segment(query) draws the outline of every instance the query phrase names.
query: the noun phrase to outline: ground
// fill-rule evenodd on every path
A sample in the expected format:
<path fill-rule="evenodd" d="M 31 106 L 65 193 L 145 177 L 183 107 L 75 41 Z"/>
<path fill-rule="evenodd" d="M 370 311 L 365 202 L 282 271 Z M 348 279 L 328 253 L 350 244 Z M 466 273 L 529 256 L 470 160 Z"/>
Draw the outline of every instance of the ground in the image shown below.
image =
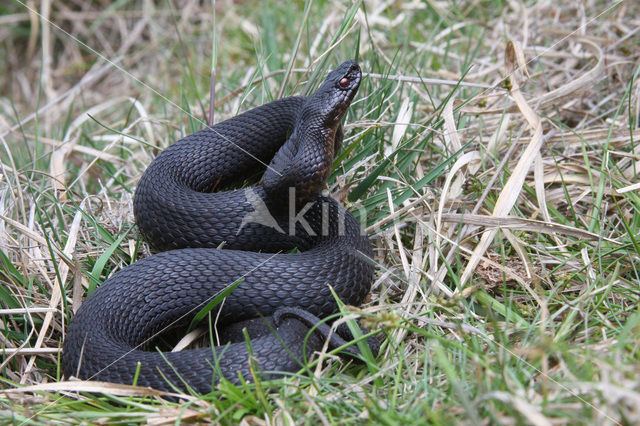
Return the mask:
<path fill-rule="evenodd" d="M 81 1 L 65 2 L 12 0 L 0 6 L 0 282 L 0 334 L 3 355 L 0 367 L 0 418 L 6 423 L 195 421 L 252 424 L 283 423 L 433 423 L 634 424 L 640 422 L 640 271 L 640 171 L 639 6 L 633 1 L 506 2 L 502 1 L 319 1 L 289 6 L 273 1 Z M 85 295 L 116 271 L 150 253 L 134 227 L 131 199 L 140 175 L 159 150 L 205 125 L 213 108 L 215 123 L 280 96 L 309 93 L 331 67 L 349 58 L 357 59 L 366 75 L 346 119 L 344 149 L 336 159 L 328 190 L 360 218 L 375 246 L 377 269 L 371 296 L 358 312 L 384 342 L 380 356 L 365 365 L 350 365 L 329 355 L 298 376 L 271 384 L 223 385 L 210 395 L 185 397 L 186 403 L 168 402 L 153 392 L 123 386 L 61 381 L 58 362 L 66 327 Z M 212 67 L 216 75 L 213 102 L 210 89 Z"/>

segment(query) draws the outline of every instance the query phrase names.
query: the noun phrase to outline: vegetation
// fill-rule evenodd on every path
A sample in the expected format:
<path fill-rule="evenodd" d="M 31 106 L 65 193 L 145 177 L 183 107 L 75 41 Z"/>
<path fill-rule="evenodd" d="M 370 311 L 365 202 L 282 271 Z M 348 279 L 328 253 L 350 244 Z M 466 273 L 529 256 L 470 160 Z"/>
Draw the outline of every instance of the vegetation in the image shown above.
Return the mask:
<path fill-rule="evenodd" d="M 608 2 L 593 0 L 563 2 L 320 0 L 290 5 L 278 1 L 152 2 L 135 0 L 54 2 L 14 0 L 0 6 L 0 216 L 0 420 L 18 424 L 203 421 L 229 424 L 306 423 L 428 423 L 636 424 L 640 422 L 640 175 L 639 4 L 631 1 Z M 84 296 L 114 272 L 149 254 L 134 225 L 131 203 L 137 180 L 153 157 L 172 142 L 202 127 L 209 117 L 211 67 L 216 67 L 215 122 L 278 97 L 311 91 L 327 70 L 348 58 L 356 59 L 367 74 L 348 114 L 342 153 L 337 157 L 329 190 L 361 218 L 376 248 L 377 277 L 369 302 L 358 311 L 385 342 L 376 361 L 354 366 L 325 353 L 308 370 L 276 382 L 221 386 L 211 394 L 168 401 L 158 392 L 127 386 L 61 381 L 58 363 L 65 329 Z"/>

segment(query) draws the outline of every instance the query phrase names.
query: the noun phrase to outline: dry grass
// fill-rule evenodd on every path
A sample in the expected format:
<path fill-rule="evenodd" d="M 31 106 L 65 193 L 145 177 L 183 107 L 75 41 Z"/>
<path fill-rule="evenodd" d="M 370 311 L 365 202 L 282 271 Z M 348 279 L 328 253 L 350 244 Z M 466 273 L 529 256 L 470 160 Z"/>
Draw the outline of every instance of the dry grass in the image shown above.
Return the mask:
<path fill-rule="evenodd" d="M 145 253 L 132 227 L 132 194 L 139 176 L 158 150 L 199 127 L 208 115 L 213 17 L 210 4 L 131 2 L 111 9 L 100 2 L 55 3 L 47 0 L 30 3 L 32 12 L 19 2 L 1 7 L 0 141 L 3 146 L 0 185 L 0 339 L 4 353 L 0 399 L 8 419 L 48 422 L 73 414 L 75 421 L 146 420 L 159 423 L 185 418 L 262 423 L 302 418 L 315 422 L 359 422 L 358 416 L 391 423 L 428 418 L 433 422 L 630 423 L 640 422 L 640 357 L 639 352 L 640 236 L 640 91 L 638 87 L 640 7 L 632 1 L 538 2 L 532 4 L 466 1 L 454 8 L 449 2 L 364 2 L 351 22 L 344 16 L 349 7 L 334 1 L 316 3 L 307 22 L 302 9 L 229 2 L 216 2 L 217 122 L 281 94 L 304 93 L 304 82 L 317 66 L 328 67 L 357 51 L 363 69 L 372 73 L 364 82 L 348 120 L 346 147 L 354 149 L 335 172 L 331 192 L 350 199 L 350 209 L 360 211 L 376 247 L 379 269 L 371 300 L 365 309 L 387 338 L 376 369 L 336 374 L 335 363 L 319 364 L 313 387 L 288 385 L 269 394 L 267 404 L 239 402 L 244 414 L 234 417 L 218 402 L 199 400 L 185 412 L 170 405 L 159 411 L 136 401 L 129 418 L 119 411 L 101 416 L 52 392 L 95 389 L 84 383 L 56 383 L 59 350 L 67 322 L 89 288 Z M 129 387 L 110 387 L 112 393 L 131 396 Z"/>

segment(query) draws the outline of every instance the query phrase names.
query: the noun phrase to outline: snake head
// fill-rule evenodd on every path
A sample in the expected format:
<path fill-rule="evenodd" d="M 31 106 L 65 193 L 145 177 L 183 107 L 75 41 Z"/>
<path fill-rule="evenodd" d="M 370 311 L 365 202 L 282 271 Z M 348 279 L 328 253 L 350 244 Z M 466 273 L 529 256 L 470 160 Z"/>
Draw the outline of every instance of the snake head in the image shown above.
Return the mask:
<path fill-rule="evenodd" d="M 302 112 L 303 115 L 314 115 L 322 120 L 322 126 L 327 127 L 334 128 L 339 124 L 342 119 L 359 88 L 362 76 L 358 63 L 353 60 L 349 60 L 344 62 L 331 72 L 319 87 L 314 94 L 310 96 L 305 106 L 307 111 Z"/>

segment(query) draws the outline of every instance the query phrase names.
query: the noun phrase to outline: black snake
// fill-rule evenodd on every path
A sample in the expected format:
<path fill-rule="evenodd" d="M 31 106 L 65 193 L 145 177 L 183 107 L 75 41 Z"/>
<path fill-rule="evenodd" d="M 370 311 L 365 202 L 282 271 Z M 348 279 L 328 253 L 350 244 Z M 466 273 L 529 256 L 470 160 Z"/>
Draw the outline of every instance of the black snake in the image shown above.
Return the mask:
<path fill-rule="evenodd" d="M 142 235 L 159 253 L 138 261 L 113 275 L 84 302 L 69 326 L 63 347 L 62 364 L 64 376 L 131 384 L 137 374 L 137 384 L 167 390 L 191 388 L 205 394 L 221 376 L 233 382 L 252 379 L 247 345 L 239 329 L 246 327 L 251 338 L 250 347 L 259 372 L 265 376 L 300 370 L 306 356 L 321 348 L 330 328 L 325 324 L 309 335 L 310 326 L 339 310 L 331 289 L 347 304 L 361 305 L 371 286 L 374 271 L 369 261 L 373 251 L 357 220 L 338 201 L 320 195 L 328 177 L 335 152 L 342 142 L 342 120 L 361 82 L 361 70 L 355 61 L 347 61 L 331 72 L 315 93 L 308 97 L 291 97 L 273 101 L 183 138 L 163 151 L 150 165 L 139 182 L 134 199 L 134 214 Z M 218 312 L 216 326 L 224 331 L 219 346 L 175 352 L 144 351 L 150 338 L 168 327 L 185 326 L 204 305 L 232 283 L 242 280 L 227 296 Z M 262 184 L 242 189 L 228 188 L 263 170 Z M 345 343 L 339 335 L 330 340 L 330 348 Z"/>

